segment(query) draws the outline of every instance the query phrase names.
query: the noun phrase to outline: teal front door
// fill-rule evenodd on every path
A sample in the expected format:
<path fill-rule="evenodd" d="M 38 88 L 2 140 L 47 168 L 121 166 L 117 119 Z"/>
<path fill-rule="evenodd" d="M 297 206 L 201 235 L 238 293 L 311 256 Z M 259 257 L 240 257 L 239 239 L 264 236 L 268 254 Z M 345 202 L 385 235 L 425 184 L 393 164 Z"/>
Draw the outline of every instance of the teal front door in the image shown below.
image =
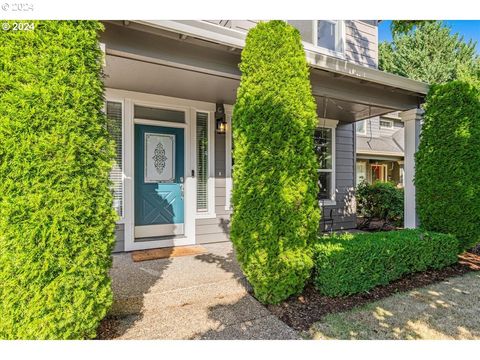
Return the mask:
<path fill-rule="evenodd" d="M 184 234 L 184 129 L 171 127 L 143 125 L 135 124 L 135 146 L 134 191 L 135 207 L 135 238 L 151 238 Z"/>

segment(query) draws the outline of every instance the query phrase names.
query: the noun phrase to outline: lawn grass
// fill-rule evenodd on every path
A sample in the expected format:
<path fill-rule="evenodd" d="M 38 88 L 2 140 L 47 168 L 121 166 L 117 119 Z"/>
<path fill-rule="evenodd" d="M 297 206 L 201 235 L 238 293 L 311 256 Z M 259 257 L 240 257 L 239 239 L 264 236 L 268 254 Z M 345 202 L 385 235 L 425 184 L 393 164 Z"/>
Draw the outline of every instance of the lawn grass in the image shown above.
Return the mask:
<path fill-rule="evenodd" d="M 478 305 L 480 301 L 480 275 L 477 271 L 459 277 L 451 278 L 442 282 L 412 291 L 395 295 L 345 312 L 327 315 L 312 326 L 308 333 L 309 337 L 315 339 L 480 339 L 480 311 Z"/>

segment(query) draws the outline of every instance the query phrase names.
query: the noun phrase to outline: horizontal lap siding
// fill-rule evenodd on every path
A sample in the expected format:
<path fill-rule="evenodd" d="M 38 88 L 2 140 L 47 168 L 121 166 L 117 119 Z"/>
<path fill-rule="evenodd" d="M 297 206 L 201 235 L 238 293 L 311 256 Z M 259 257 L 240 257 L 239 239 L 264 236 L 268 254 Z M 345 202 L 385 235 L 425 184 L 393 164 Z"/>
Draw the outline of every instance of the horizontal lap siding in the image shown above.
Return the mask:
<path fill-rule="evenodd" d="M 358 64 L 374 68 L 378 68 L 378 30 L 376 25 L 362 21 L 354 20 L 347 20 L 345 23 L 345 35 L 346 37 L 345 42 L 346 46 L 345 51 L 345 55 L 347 60 Z"/>
<path fill-rule="evenodd" d="M 334 230 L 351 229 L 356 227 L 356 220 L 354 202 L 354 154 L 355 150 L 354 131 L 354 125 L 340 122 L 337 127 L 336 132 L 336 199 L 336 206 L 325 206 L 325 214 L 321 216 L 329 215 L 330 209 L 334 209 L 332 215 L 334 219 Z M 323 222 L 320 227 L 323 229 Z"/>

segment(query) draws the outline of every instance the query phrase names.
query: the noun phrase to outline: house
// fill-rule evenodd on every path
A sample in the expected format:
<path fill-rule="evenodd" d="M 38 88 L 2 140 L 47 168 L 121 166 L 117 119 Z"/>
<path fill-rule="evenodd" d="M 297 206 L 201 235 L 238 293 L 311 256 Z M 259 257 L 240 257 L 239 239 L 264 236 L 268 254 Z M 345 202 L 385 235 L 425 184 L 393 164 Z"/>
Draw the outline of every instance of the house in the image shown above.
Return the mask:
<path fill-rule="evenodd" d="M 232 188 L 232 111 L 241 75 L 238 66 L 247 31 L 258 21 L 217 20 L 213 21 L 106 21 L 100 41 L 105 53 L 104 63 L 106 108 L 112 134 L 117 140 L 117 161 L 111 175 L 114 184 L 115 206 L 120 216 L 116 229 L 117 241 L 115 251 L 123 251 L 228 241 L 228 229 L 231 210 L 230 195 Z M 405 227 L 416 227 L 413 155 L 418 144 L 421 115 L 418 105 L 423 102 L 428 89 L 426 84 L 377 70 L 377 21 L 337 21 L 303 20 L 287 21 L 298 28 L 302 36 L 307 60 L 311 68 L 312 91 L 317 103 L 318 128 L 315 134 L 316 148 L 323 160 L 318 167 L 320 189 L 319 200 L 326 211 L 333 210 L 333 229 L 349 229 L 356 227 L 354 192 L 356 173 L 356 122 L 398 111 L 405 126 Z"/>
<path fill-rule="evenodd" d="M 356 122 L 356 186 L 364 179 L 370 184 L 376 181 L 387 182 L 391 182 L 398 187 L 403 187 L 404 177 L 404 125 L 398 111 L 388 114 Z"/>

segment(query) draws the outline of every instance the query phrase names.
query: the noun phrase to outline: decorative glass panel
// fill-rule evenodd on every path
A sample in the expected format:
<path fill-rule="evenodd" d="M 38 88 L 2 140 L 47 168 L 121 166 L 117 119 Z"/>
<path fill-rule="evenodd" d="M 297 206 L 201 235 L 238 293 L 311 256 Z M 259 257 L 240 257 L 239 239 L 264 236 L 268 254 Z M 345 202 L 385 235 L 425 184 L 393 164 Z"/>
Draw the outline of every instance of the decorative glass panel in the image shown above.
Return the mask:
<path fill-rule="evenodd" d="M 320 128 L 315 131 L 314 136 L 315 151 L 317 155 L 320 170 L 321 169 L 332 169 L 332 129 L 328 128 Z"/>
<path fill-rule="evenodd" d="M 164 182 L 173 182 L 175 179 L 175 135 L 169 134 L 145 133 L 145 148 L 144 152 L 145 156 L 144 183 Z"/>
<path fill-rule="evenodd" d="M 204 211 L 208 211 L 208 135 L 208 114 L 198 112 L 196 118 L 196 145 L 197 167 L 197 211 L 201 212 Z"/>
<path fill-rule="evenodd" d="M 156 120 L 172 122 L 179 123 L 185 123 L 185 112 L 173 110 L 142 106 L 136 105 L 134 107 L 134 117 L 138 119 Z"/>
<path fill-rule="evenodd" d="M 123 181 L 122 176 L 123 172 L 122 151 L 122 103 L 118 102 L 107 101 L 106 105 L 107 125 L 108 130 L 115 143 L 115 150 L 116 155 L 112 169 L 110 173 L 110 179 L 112 183 L 113 198 L 113 206 L 119 215 L 123 217 Z"/>

